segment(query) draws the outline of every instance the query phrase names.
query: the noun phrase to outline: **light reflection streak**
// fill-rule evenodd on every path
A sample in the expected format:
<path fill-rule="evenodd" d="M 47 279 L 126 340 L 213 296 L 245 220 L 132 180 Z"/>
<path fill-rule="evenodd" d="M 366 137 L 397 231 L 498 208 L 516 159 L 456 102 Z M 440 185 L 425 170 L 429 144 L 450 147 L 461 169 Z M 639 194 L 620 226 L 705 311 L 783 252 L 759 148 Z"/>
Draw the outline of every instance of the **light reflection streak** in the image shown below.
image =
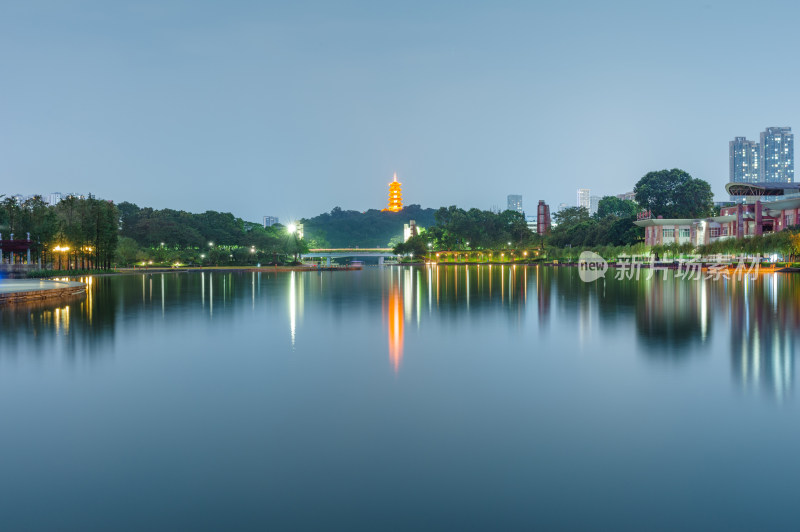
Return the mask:
<path fill-rule="evenodd" d="M 466 303 L 467 309 L 469 309 L 470 299 L 470 286 L 469 271 L 469 267 L 465 265 L 466 279 Z"/>
<path fill-rule="evenodd" d="M 505 301 L 504 300 L 505 276 L 504 277 L 505 270 L 504 266 L 500 266 L 501 270 L 501 302 Z"/>
<path fill-rule="evenodd" d="M 429 313 L 429 315 L 432 311 L 432 292 L 433 294 L 432 287 L 432 267 L 428 265 L 428 283 L 427 281 L 428 290 Z"/>
<path fill-rule="evenodd" d="M 416 284 L 416 309 L 417 327 L 418 329 L 420 324 L 421 308 L 421 297 L 422 299 L 421 291 L 421 272 L 417 269 Z"/>
<path fill-rule="evenodd" d="M 413 280 L 411 268 L 406 268 L 404 272 L 403 290 L 405 314 L 406 321 L 410 321 L 411 319 L 413 308 L 412 302 L 413 294 Z"/>
<path fill-rule="evenodd" d="M 293 270 L 290 274 L 289 299 L 290 329 L 291 344 L 294 349 L 296 336 L 296 313 L 297 309 L 296 292 L 296 272 Z"/>
<path fill-rule="evenodd" d="M 397 284 L 393 284 L 389 292 L 387 315 L 388 327 L 388 340 L 389 358 L 396 374 L 397 373 L 403 356 L 403 326 L 403 316 L 404 312 L 403 303 Z"/>
<path fill-rule="evenodd" d="M 707 337 L 708 323 L 708 306 L 707 302 L 708 296 L 707 292 L 708 290 L 707 282 L 705 280 L 701 282 L 700 297 L 700 310 L 701 332 L 701 337 L 704 341 Z"/>

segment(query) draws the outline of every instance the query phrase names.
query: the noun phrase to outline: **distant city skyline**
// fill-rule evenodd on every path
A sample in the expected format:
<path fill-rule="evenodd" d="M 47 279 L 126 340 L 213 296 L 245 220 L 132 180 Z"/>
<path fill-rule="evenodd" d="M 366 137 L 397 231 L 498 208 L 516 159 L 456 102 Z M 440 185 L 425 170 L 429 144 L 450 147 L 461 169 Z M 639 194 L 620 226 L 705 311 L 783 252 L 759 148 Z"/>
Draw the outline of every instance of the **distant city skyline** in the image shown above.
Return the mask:
<path fill-rule="evenodd" d="M 729 182 L 758 183 L 756 182 L 789 183 L 794 182 L 794 168 L 793 135 L 790 127 L 767 127 L 759 136 L 760 142 L 751 141 L 744 137 L 737 136 L 729 144 Z"/>
<path fill-rule="evenodd" d="M 245 1 L 228 4 L 195 2 L 133 3 L 66 0 L 54 3 L 6 3 L 0 9 L 0 64 L 4 77 L 0 107 L 0 178 L 5 195 L 79 189 L 111 201 L 197 212 L 214 209 L 258 223 L 266 211 L 285 220 L 313 216 L 337 206 L 349 210 L 382 209 L 386 204 L 386 175 L 402 175 L 404 204 L 490 208 L 510 191 L 554 205 L 573 202 L 575 189 L 588 185 L 599 197 L 629 190 L 646 172 L 677 167 L 709 182 L 718 199 L 724 199 L 728 172 L 726 143 L 746 132 L 760 132 L 769 124 L 797 124 L 800 108 L 794 90 L 800 74 L 781 54 L 762 54 L 757 47 L 743 47 L 730 55 L 731 36 L 749 34 L 792 35 L 800 6 L 785 4 L 779 17 L 754 17 L 749 2 L 676 2 L 657 5 L 578 2 L 567 5 L 506 2 L 405 2 L 401 4 Z M 742 64 L 758 64 L 763 71 L 781 71 L 781 79 L 757 105 L 741 105 L 741 95 L 762 92 L 760 77 L 745 77 L 734 88 L 729 81 Z"/>

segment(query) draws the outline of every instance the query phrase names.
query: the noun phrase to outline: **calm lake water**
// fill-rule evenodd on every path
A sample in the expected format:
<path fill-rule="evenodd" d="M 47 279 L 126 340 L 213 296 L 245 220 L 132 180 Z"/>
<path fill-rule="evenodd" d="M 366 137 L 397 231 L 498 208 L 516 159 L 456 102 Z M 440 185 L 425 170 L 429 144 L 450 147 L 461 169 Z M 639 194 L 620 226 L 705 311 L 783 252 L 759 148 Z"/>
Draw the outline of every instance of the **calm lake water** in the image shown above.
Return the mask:
<path fill-rule="evenodd" d="M 800 322 L 800 277 L 768 273 L 755 279 L 706 281 L 675 279 L 672 272 L 657 272 L 651 280 L 602 280 L 586 285 L 570 267 L 377 267 L 357 272 L 155 274 L 92 278 L 88 295 L 64 304 L 0 309 L 0 530 L 345 530 L 446 529 L 785 530 L 798 528 L 795 487 L 800 476 L 800 427 L 795 389 L 795 350 Z"/>

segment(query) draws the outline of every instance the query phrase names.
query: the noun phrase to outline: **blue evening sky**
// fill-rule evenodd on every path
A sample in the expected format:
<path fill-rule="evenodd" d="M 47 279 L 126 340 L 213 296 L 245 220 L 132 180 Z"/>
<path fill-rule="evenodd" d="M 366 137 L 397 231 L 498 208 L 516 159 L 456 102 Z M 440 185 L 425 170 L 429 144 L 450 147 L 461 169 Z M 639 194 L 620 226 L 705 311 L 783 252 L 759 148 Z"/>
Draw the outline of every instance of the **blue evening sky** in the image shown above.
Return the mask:
<path fill-rule="evenodd" d="M 487 208 L 505 205 L 506 194 L 521 193 L 529 213 L 538 199 L 574 204 L 578 186 L 600 195 L 626 192 L 648 170 L 678 167 L 709 181 L 720 200 L 728 174 L 728 141 L 738 135 L 754 138 L 767 126 L 800 126 L 796 34 L 799 9 L 794 2 L 607 2 L 333 1 L 313 2 L 0 0 L 0 193 L 92 192 L 102 198 L 194 211 L 224 210 L 257 222 L 265 214 L 288 217 L 312 216 L 336 206 L 359 210 L 384 207 L 390 175 L 397 170 L 407 203 Z"/>

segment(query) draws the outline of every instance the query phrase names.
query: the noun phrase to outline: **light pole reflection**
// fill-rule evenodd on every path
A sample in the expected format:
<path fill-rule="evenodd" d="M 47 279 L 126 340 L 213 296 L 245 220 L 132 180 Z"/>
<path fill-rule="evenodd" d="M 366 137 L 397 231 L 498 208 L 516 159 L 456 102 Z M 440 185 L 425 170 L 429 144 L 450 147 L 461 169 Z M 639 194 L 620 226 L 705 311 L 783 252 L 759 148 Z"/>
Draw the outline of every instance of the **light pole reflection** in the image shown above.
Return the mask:
<path fill-rule="evenodd" d="M 290 274 L 289 301 L 290 327 L 291 343 L 294 348 L 296 336 L 296 309 L 297 305 L 296 296 L 296 272 L 292 271 Z"/>
<path fill-rule="evenodd" d="M 296 340 L 297 326 L 298 317 L 302 319 L 303 313 L 304 289 L 303 279 L 298 272 L 292 271 L 289 278 L 289 310 L 290 332 L 292 348 L 294 348 Z"/>

